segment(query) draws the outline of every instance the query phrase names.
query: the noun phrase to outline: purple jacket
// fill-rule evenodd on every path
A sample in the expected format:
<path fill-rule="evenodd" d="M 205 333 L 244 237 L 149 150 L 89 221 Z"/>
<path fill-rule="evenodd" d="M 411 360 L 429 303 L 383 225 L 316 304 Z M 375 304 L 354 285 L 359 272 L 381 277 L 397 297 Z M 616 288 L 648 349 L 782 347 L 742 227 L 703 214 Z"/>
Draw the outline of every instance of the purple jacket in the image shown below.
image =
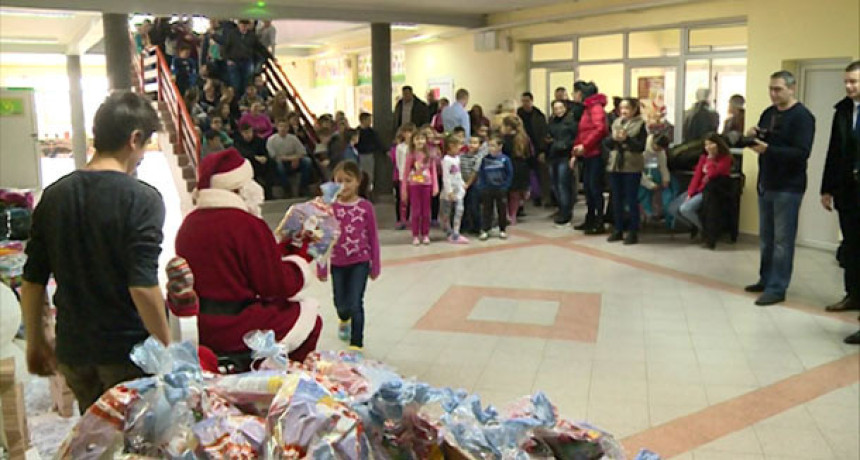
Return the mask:
<path fill-rule="evenodd" d="M 375 215 L 372 203 L 360 197 L 357 201 L 347 204 L 337 201 L 331 206 L 334 214 L 340 225 L 341 234 L 332 251 L 330 265 L 339 267 L 352 265 L 365 262 L 370 262 L 371 268 L 371 278 L 379 275 L 381 271 L 379 242 Z M 327 271 L 327 265 L 318 263 L 318 276 L 324 276 Z"/>

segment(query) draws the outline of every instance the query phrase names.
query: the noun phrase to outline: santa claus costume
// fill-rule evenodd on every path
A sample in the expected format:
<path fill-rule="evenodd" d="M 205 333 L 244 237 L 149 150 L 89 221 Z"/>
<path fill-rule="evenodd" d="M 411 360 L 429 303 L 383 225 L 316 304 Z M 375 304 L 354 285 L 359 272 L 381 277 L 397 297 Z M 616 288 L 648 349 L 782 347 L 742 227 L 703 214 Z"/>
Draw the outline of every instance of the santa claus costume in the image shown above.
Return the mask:
<path fill-rule="evenodd" d="M 178 232 L 175 245 L 177 255 L 186 260 L 194 277 L 194 289 L 199 299 L 198 329 L 200 345 L 208 347 L 218 355 L 236 354 L 248 351 L 242 337 L 252 330 L 273 330 L 277 339 L 286 346 L 291 359 L 301 361 L 315 349 L 322 326 L 316 300 L 301 298 L 300 293 L 313 276 L 307 256 L 295 254 L 295 248 L 287 243 L 278 243 L 266 222 L 259 217 L 262 191 L 253 179 L 253 168 L 235 148 L 205 156 L 201 164 L 196 195 L 196 209 L 186 217 Z"/>

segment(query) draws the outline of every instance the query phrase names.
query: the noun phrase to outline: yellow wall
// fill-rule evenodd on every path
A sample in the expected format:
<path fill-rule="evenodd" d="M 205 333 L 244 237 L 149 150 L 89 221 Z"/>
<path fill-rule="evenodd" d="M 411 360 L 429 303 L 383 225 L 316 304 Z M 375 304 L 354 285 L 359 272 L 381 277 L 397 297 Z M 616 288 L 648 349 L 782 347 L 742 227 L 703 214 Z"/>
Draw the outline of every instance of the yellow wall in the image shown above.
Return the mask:
<path fill-rule="evenodd" d="M 747 76 L 747 125 L 752 126 L 757 120 L 759 115 L 770 103 L 767 88 L 770 73 L 791 65 L 786 61 L 826 58 L 860 58 L 860 3 L 856 0 L 828 0 L 826 9 L 819 3 L 802 0 L 750 0 L 748 6 L 749 42 Z M 757 159 L 754 153 L 748 150 L 745 154 L 744 168 L 748 178 L 745 192 L 742 200 L 741 231 L 748 233 L 758 233 L 756 194 L 755 187 L 757 171 Z M 816 129 L 816 136 L 829 136 L 830 119 L 818 119 Z M 818 193 L 821 178 L 811 176 L 807 193 Z"/>
<path fill-rule="evenodd" d="M 470 92 L 470 104 L 481 104 L 486 114 L 500 102 L 515 98 L 518 93 L 524 91 L 525 78 L 516 78 L 515 73 L 515 64 L 525 51 L 520 47 L 513 52 L 504 51 L 475 52 L 473 34 L 469 33 L 451 39 L 441 40 L 423 44 L 407 45 L 406 50 L 406 83 L 413 86 L 415 93 L 422 96 L 427 93 L 427 79 L 451 77 L 455 88 L 467 88 Z"/>

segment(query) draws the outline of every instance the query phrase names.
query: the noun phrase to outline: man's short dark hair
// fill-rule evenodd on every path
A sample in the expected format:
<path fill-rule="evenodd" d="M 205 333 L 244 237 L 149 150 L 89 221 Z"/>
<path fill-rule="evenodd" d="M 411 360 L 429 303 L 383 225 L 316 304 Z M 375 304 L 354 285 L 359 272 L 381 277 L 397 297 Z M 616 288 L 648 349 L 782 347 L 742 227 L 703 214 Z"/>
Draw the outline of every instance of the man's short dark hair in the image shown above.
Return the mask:
<path fill-rule="evenodd" d="M 249 123 L 245 122 L 245 123 L 240 124 L 239 128 L 240 132 L 243 131 L 253 130 L 253 128 Z"/>
<path fill-rule="evenodd" d="M 788 87 L 792 87 L 796 85 L 796 79 L 794 75 L 789 71 L 785 70 L 781 70 L 773 73 L 770 77 L 772 79 L 782 79 Z"/>
<path fill-rule="evenodd" d="M 414 92 L 412 87 L 408 85 L 402 87 L 402 91 L 405 91 Z"/>
<path fill-rule="evenodd" d="M 114 152 L 122 149 L 128 142 L 134 131 L 142 132 L 141 146 L 145 144 L 160 127 L 158 114 L 147 99 L 129 91 L 117 91 L 107 97 L 97 111 L 94 120 L 93 133 L 95 150 L 100 153 Z"/>
<path fill-rule="evenodd" d="M 534 100 L 534 97 L 532 93 L 530 92 L 525 92 L 523 93 L 522 93 L 521 97 L 527 97 L 531 100 Z"/>
<path fill-rule="evenodd" d="M 574 90 L 581 92 L 584 99 L 590 97 L 598 93 L 598 88 L 596 84 L 592 81 L 587 82 L 583 81 L 578 81 L 574 83 Z"/>
<path fill-rule="evenodd" d="M 251 24 L 251 20 L 247 19 L 241 19 L 237 22 L 240 24 L 244 24 L 249 25 Z"/>
<path fill-rule="evenodd" d="M 559 87 L 557 87 L 554 92 L 564 91 L 568 91 L 567 90 L 565 87 L 561 86 Z"/>
<path fill-rule="evenodd" d="M 369 113 L 367 112 L 362 112 L 359 116 L 359 121 L 361 122 L 365 120 L 369 119 L 373 116 Z"/>
<path fill-rule="evenodd" d="M 851 63 L 846 67 L 845 72 L 849 72 L 860 71 L 860 60 L 858 60 Z"/>
<path fill-rule="evenodd" d="M 453 127 L 452 134 L 461 132 L 465 134 L 466 131 L 464 127 L 460 126 L 458 126 L 454 128 Z"/>
<path fill-rule="evenodd" d="M 217 138 L 220 138 L 220 134 L 217 132 L 213 130 L 209 130 L 205 133 L 205 137 L 207 141 L 211 141 Z"/>
<path fill-rule="evenodd" d="M 469 93 L 468 90 L 461 88 L 462 89 L 458 89 L 455 96 L 457 101 L 463 98 L 469 97 Z"/>

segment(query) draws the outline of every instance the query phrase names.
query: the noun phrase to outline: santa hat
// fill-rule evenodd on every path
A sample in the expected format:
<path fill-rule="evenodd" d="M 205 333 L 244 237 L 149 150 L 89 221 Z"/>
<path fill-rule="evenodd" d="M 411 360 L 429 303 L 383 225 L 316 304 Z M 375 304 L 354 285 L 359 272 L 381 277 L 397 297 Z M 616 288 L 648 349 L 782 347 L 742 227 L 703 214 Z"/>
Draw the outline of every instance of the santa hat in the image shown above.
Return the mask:
<path fill-rule="evenodd" d="M 200 166 L 197 189 L 202 190 L 208 189 L 235 190 L 239 189 L 253 179 L 254 173 L 251 165 L 234 147 L 220 152 L 208 154 L 202 161 Z"/>

